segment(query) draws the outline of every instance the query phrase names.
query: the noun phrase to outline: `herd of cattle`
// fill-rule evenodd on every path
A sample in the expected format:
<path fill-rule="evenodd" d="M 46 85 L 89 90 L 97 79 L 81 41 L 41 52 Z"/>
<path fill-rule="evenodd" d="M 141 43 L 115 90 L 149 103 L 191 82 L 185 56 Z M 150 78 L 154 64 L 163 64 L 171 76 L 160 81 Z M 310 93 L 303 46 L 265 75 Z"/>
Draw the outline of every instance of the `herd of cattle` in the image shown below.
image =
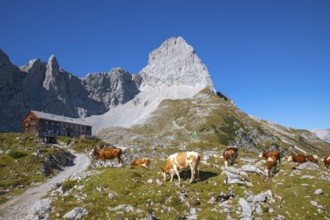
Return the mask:
<path fill-rule="evenodd" d="M 191 176 L 190 183 L 193 183 L 195 179 L 199 179 L 199 164 L 203 154 L 195 152 L 179 152 L 174 154 L 173 154 L 168 157 L 165 164 L 161 169 L 164 180 L 168 180 L 172 181 L 175 174 L 178 178 L 180 184 L 181 179 L 179 175 L 181 171 L 191 171 Z M 265 152 L 260 153 L 259 158 L 266 158 L 265 171 L 265 175 L 268 177 L 275 175 L 277 164 L 278 162 L 281 166 L 281 155 L 280 151 L 275 150 L 271 151 Z M 94 148 L 89 155 L 95 156 L 100 160 L 104 161 L 108 159 L 112 159 L 116 158 L 121 165 L 123 161 L 122 161 L 121 157 L 122 153 L 122 149 L 118 148 L 106 148 L 100 149 Z M 288 162 L 294 162 L 298 165 L 306 162 L 310 162 L 318 164 L 320 158 L 316 155 L 295 155 L 294 154 L 285 157 Z M 234 146 L 228 146 L 221 157 L 224 161 L 225 166 L 233 165 L 238 156 L 238 148 Z M 130 167 L 142 166 L 149 169 L 150 162 L 150 158 L 143 158 L 141 159 L 136 159 L 131 162 L 129 166 Z M 329 169 L 330 167 L 330 155 L 322 159 L 326 168 Z"/>

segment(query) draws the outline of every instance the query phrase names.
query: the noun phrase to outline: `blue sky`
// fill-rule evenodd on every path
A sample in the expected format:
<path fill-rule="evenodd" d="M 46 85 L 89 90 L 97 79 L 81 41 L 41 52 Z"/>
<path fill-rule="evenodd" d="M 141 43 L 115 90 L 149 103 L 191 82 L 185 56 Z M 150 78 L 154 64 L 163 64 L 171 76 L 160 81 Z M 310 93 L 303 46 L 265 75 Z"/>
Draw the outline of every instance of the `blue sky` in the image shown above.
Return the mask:
<path fill-rule="evenodd" d="M 26 64 L 30 59 L 39 58 L 46 62 L 51 54 L 55 54 L 62 68 L 80 77 L 92 72 L 105 72 L 114 67 L 122 67 L 133 74 L 138 72 L 148 63 L 148 54 L 168 38 L 181 36 L 194 47 L 198 56 L 207 66 L 216 89 L 229 97 L 246 113 L 290 127 L 303 129 L 330 128 L 330 1 L 326 0 L 203 0 L 198 1 L 190 0 L 129 0 L 87 1 L 79 0 L 37 1 L 33 0 L 2 0 L 0 10 L 0 47 L 10 58 L 13 63 L 19 66 Z"/>

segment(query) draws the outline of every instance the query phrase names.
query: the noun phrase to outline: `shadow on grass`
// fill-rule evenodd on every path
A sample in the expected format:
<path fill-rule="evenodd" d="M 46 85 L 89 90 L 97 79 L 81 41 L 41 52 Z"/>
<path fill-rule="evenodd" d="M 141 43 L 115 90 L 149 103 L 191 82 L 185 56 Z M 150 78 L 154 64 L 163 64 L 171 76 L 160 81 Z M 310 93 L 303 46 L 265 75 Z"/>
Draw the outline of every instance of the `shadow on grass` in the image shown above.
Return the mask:
<path fill-rule="evenodd" d="M 200 171 L 199 174 L 199 180 L 196 181 L 204 181 L 212 177 L 214 177 L 218 175 L 217 173 L 205 171 Z M 191 172 L 189 171 L 184 171 L 180 173 L 180 177 L 184 180 L 192 178 L 191 177 Z M 173 177 L 176 178 L 176 177 L 177 176 Z"/>
<path fill-rule="evenodd" d="M 194 182 L 204 181 L 212 177 L 218 176 L 218 174 L 213 172 L 201 171 L 199 173 L 199 179 L 196 179 Z M 184 171 L 180 172 L 181 181 L 190 180 L 191 178 L 191 171 Z M 175 175 L 173 179 L 178 179 L 176 175 Z"/>
<path fill-rule="evenodd" d="M 205 171 L 200 171 L 199 173 L 199 177 L 200 181 L 204 181 L 212 177 L 214 177 L 218 175 L 217 173 Z"/>

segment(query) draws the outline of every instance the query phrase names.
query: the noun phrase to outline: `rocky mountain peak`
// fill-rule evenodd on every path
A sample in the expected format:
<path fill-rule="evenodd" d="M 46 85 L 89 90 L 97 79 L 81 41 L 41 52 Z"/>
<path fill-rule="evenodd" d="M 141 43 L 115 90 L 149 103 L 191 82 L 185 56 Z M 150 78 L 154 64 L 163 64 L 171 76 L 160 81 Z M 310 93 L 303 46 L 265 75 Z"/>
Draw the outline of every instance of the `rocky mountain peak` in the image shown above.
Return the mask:
<path fill-rule="evenodd" d="M 22 78 L 22 74 L 20 73 L 19 68 L 12 64 L 8 56 L 0 49 L 0 89 L 6 85 L 7 84 L 16 84 Z"/>
<path fill-rule="evenodd" d="M 55 56 L 56 55 L 51 55 L 49 59 L 48 60 L 47 65 L 47 69 L 53 70 L 54 71 L 58 71 L 60 67 L 59 66 L 57 59 Z"/>
<path fill-rule="evenodd" d="M 200 60 L 192 47 L 186 43 L 186 42 L 182 37 L 171 38 L 165 41 L 160 47 L 149 54 L 149 58 L 148 65 L 140 71 L 139 75 L 143 78 L 140 87 L 141 90 L 156 86 L 173 86 L 182 85 L 194 87 L 207 86 L 214 90 L 213 84 L 206 66 Z"/>
<path fill-rule="evenodd" d="M 60 81 L 59 80 L 60 67 L 56 58 L 54 55 L 51 55 L 49 59 L 48 60 L 46 67 L 45 79 L 43 83 L 44 88 L 45 88 L 48 90 L 53 89 L 56 91 L 58 90 L 58 86 L 56 82 L 56 81 Z M 60 77 L 63 78 L 63 77 L 64 76 Z"/>
<path fill-rule="evenodd" d="M 8 56 L 0 49 L 0 67 L 3 66 L 8 65 L 12 65 L 10 61 Z"/>
<path fill-rule="evenodd" d="M 29 63 L 21 67 L 20 68 L 21 71 L 28 73 L 32 73 L 39 72 L 40 67 L 42 64 L 40 59 L 38 58 L 34 59 L 33 59 L 29 61 Z"/>

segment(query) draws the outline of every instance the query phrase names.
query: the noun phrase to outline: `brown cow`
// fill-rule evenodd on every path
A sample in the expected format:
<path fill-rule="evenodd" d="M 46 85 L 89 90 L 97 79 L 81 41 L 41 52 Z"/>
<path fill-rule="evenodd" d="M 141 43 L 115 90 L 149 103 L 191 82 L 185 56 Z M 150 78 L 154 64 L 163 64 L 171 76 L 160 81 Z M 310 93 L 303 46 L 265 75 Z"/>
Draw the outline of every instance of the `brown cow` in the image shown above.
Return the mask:
<path fill-rule="evenodd" d="M 277 164 L 277 160 L 279 159 L 275 156 L 269 156 L 266 161 L 266 165 L 265 172 L 266 176 L 269 177 L 275 175 Z"/>
<path fill-rule="evenodd" d="M 177 174 L 180 183 L 181 181 L 179 173 L 183 171 L 191 170 L 191 178 L 190 183 L 191 183 L 196 179 L 194 178 L 199 178 L 199 165 L 200 159 L 201 157 L 199 153 L 195 152 L 181 152 L 170 155 L 167 159 L 166 164 L 161 168 L 163 177 L 164 177 L 164 180 L 168 180 L 170 176 L 170 181 L 172 181 L 175 174 L 176 176 Z"/>
<path fill-rule="evenodd" d="M 295 165 L 301 164 L 307 162 L 307 159 L 306 155 L 301 154 L 299 155 L 293 155 L 293 154 L 287 158 L 288 162 L 294 162 L 297 164 Z"/>
<path fill-rule="evenodd" d="M 121 165 L 122 161 L 121 157 L 122 151 L 120 148 L 111 148 L 97 149 L 96 147 L 91 151 L 90 155 L 95 155 L 98 159 L 103 161 L 104 163 L 106 159 L 112 159 L 117 158 L 118 161 Z"/>
<path fill-rule="evenodd" d="M 238 148 L 234 146 L 228 146 L 226 150 L 223 153 L 223 157 L 225 161 L 225 163 L 224 161 L 226 167 L 228 167 L 228 163 L 230 165 L 234 164 L 236 159 L 238 156 Z"/>
<path fill-rule="evenodd" d="M 280 165 L 281 163 L 280 156 L 281 158 L 281 156 L 279 151 L 275 150 L 274 151 L 270 151 L 266 152 L 264 151 L 259 154 L 259 158 L 265 158 L 266 160 L 270 157 L 272 156 L 276 158 L 277 161 L 278 159 Z"/>
<path fill-rule="evenodd" d="M 136 159 L 131 162 L 129 166 L 131 169 L 131 167 L 142 166 L 148 169 L 149 169 L 150 159 L 148 158 L 143 158 L 141 159 Z"/>
<path fill-rule="evenodd" d="M 326 157 L 324 157 L 323 160 L 324 164 L 328 170 L 330 167 L 330 156 Z"/>

